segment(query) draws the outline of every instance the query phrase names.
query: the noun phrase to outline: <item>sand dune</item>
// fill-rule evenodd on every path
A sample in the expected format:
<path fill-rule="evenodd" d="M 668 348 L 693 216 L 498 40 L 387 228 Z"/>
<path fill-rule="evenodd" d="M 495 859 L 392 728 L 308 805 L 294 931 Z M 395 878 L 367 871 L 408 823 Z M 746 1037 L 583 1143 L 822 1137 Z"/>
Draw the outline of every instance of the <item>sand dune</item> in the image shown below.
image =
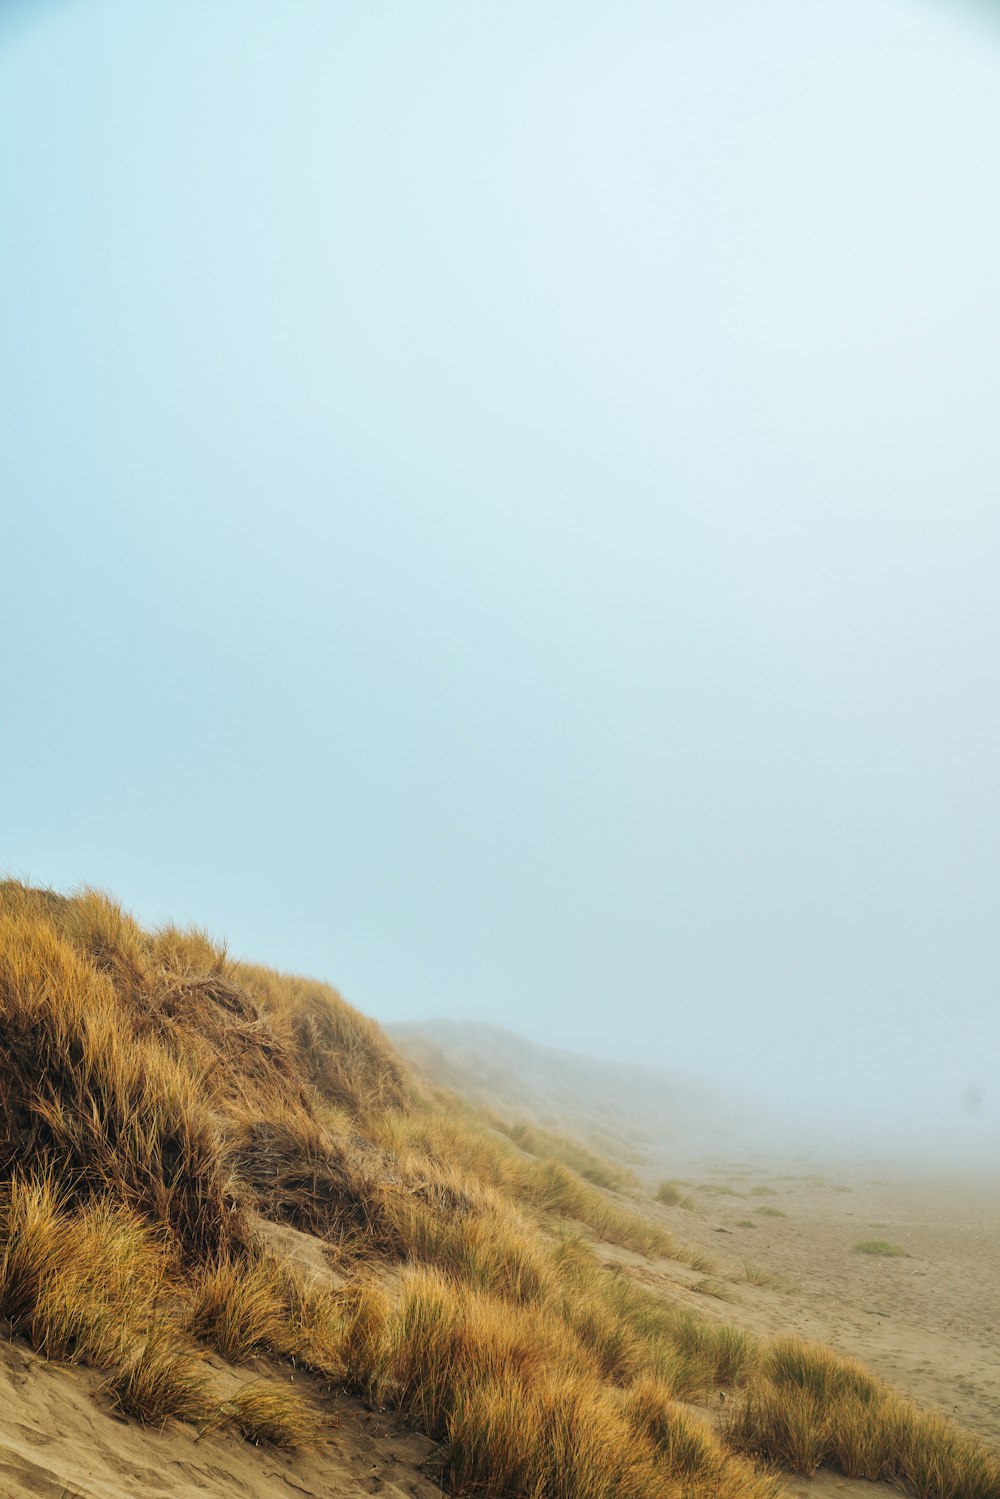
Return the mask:
<path fill-rule="evenodd" d="M 794 1332 L 858 1358 L 924 1407 L 941 1410 L 989 1440 L 1000 1443 L 1000 1281 L 995 1248 L 1000 1239 L 1000 1176 L 978 1175 L 921 1178 L 883 1162 L 884 1177 L 843 1164 L 830 1177 L 791 1175 L 777 1162 L 769 1173 L 758 1166 L 721 1167 L 683 1185 L 693 1207 L 661 1209 L 677 1234 L 715 1257 L 731 1300 L 722 1303 L 691 1293 L 692 1303 L 765 1334 Z M 651 1272 L 636 1266 L 638 1274 L 663 1276 L 673 1291 L 698 1279 L 686 1266 L 660 1266 Z M 856 1253 L 856 1242 L 875 1238 L 894 1243 L 907 1252 L 897 1258 Z M 758 1266 L 776 1278 L 772 1287 L 747 1284 L 744 1266 Z M 604 1256 L 637 1260 L 615 1249 Z"/>
<path fill-rule="evenodd" d="M 966 1194 L 856 1171 L 839 1182 L 757 1159 L 732 1165 L 701 1159 L 666 1207 L 655 1199 L 657 1135 L 649 1124 L 632 1173 L 555 1134 L 486 1114 L 414 1078 L 374 1024 L 325 985 L 232 961 L 197 930 L 145 932 L 110 899 L 92 891 L 68 899 L 8 883 L 2 927 L 2 1310 L 0 1494 L 78 1499 L 292 1493 L 331 1499 L 366 1493 L 429 1499 L 442 1479 L 456 1493 L 566 1499 L 775 1499 L 777 1481 L 756 1459 L 811 1473 L 821 1462 L 893 1480 L 919 1499 L 997 1499 L 1000 1468 L 974 1439 L 922 1413 L 830 1351 L 746 1337 L 711 1320 L 725 1317 L 765 1332 L 801 1331 L 864 1359 L 906 1391 L 994 1436 L 992 1192 L 969 1182 Z M 560 1054 L 535 1058 L 528 1043 L 506 1038 L 511 1086 L 574 1114 L 590 1095 L 594 1125 L 635 1117 L 649 1083 L 653 1122 L 692 1102 L 663 1077 Z M 902 1246 L 894 1259 L 860 1259 L 858 1238 L 893 1238 Z M 693 1148 L 678 1118 L 663 1151 Z M 854 1487 L 824 1476 L 818 1493 L 855 1493 Z"/>
<path fill-rule="evenodd" d="M 604 1062 L 539 1046 L 494 1027 L 437 1021 L 392 1029 L 393 1039 L 419 1067 L 475 1101 L 512 1116 L 529 1113 L 549 1127 L 572 1129 L 596 1142 L 626 1141 L 645 1190 L 635 1203 L 718 1261 L 733 1300 L 714 1304 L 721 1314 L 761 1333 L 796 1332 L 860 1359 L 925 1407 L 942 1410 L 995 1443 L 1000 1441 L 1000 1276 L 995 1246 L 1000 1242 L 1000 1172 L 926 1172 L 895 1159 L 856 1163 L 777 1156 L 763 1145 L 772 1123 L 745 1101 L 721 1098 L 719 1091 L 671 1073 Z M 660 1180 L 677 1175 L 692 1207 L 650 1208 L 648 1197 Z M 905 1256 L 886 1258 L 857 1254 L 854 1244 L 881 1237 L 905 1249 Z M 684 1266 L 674 1266 L 661 1280 L 672 1295 L 699 1278 Z M 772 1288 L 745 1283 L 744 1265 L 760 1266 L 780 1282 Z M 691 1293 L 692 1304 L 711 1312 L 714 1299 Z M 639 1262 L 625 1251 L 608 1250 L 608 1259 Z"/>
<path fill-rule="evenodd" d="M 0 1389 L 4 1412 L 0 1430 L 0 1491 L 6 1499 L 178 1499 L 235 1499 L 272 1499 L 275 1494 L 301 1495 L 311 1499 L 357 1499 L 358 1495 L 379 1494 L 385 1499 L 437 1499 L 441 1489 L 420 1468 L 433 1445 L 389 1417 L 371 1412 L 347 1396 L 324 1396 L 324 1407 L 332 1414 L 329 1434 L 316 1450 L 289 1455 L 236 1440 L 230 1435 L 200 1435 L 195 1428 L 172 1422 L 162 1431 L 115 1418 L 101 1402 L 98 1378 L 84 1371 L 47 1363 L 21 1344 L 0 1342 Z M 271 1367 L 270 1378 L 288 1377 Z M 309 1381 L 300 1375 L 297 1382 L 308 1387 Z"/>
<path fill-rule="evenodd" d="M 668 1296 L 761 1333 L 797 1332 L 859 1358 L 925 1407 L 941 1409 L 994 1443 L 1000 1438 L 1000 1361 L 996 1356 L 1000 1298 L 992 1251 L 1000 1225 L 1000 1194 L 995 1180 L 874 1180 L 843 1168 L 835 1180 L 810 1179 L 743 1168 L 719 1169 L 684 1185 L 691 1207 L 665 1209 L 647 1202 L 645 1212 L 669 1219 L 679 1236 L 715 1258 L 725 1302 L 693 1289 L 706 1277 L 679 1261 L 653 1261 L 609 1245 L 596 1245 L 600 1257 Z M 321 1394 L 331 1418 L 329 1433 L 316 1450 L 289 1456 L 174 1422 L 161 1431 L 114 1418 L 92 1373 L 48 1363 L 19 1341 L 0 1343 L 0 1383 L 5 1411 L 0 1437 L 0 1492 L 12 1499 L 131 1499 L 138 1494 L 183 1499 L 190 1495 L 261 1499 L 279 1492 L 328 1499 L 378 1493 L 386 1499 L 431 1499 L 442 1491 L 432 1476 L 434 1446 L 392 1416 L 373 1412 L 347 1395 Z M 816 1499 L 872 1499 L 882 1487 L 823 1472 L 812 1479 L 783 1478 L 788 1494 Z M 326 1273 L 320 1241 L 284 1227 L 273 1247 L 318 1275 Z M 855 1241 L 877 1234 L 906 1247 L 907 1258 L 870 1258 L 854 1252 Z M 288 1379 L 289 1372 L 263 1360 L 239 1378 Z M 746 1283 L 746 1264 L 761 1266 L 779 1282 L 768 1287 Z M 213 1358 L 216 1375 L 233 1377 L 233 1371 Z M 314 1388 L 308 1376 L 298 1374 L 299 1389 Z"/>

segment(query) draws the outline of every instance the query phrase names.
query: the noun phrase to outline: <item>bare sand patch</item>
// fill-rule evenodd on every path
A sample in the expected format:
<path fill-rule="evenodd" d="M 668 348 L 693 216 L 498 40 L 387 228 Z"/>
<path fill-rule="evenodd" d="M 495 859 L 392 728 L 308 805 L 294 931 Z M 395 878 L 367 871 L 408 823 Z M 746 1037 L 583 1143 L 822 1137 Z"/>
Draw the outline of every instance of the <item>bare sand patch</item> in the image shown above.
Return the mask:
<path fill-rule="evenodd" d="M 390 1416 L 371 1412 L 349 1397 L 324 1395 L 322 1404 L 330 1416 L 328 1433 L 315 1449 L 290 1455 L 246 1443 L 233 1434 L 200 1434 L 194 1426 L 171 1422 L 162 1431 L 113 1417 L 94 1396 L 101 1379 L 87 1371 L 48 1363 L 19 1342 L 0 1341 L 0 1400 L 4 1406 L 0 1436 L 0 1491 L 6 1499 L 136 1499 L 137 1495 L 163 1499 L 272 1499 L 280 1493 L 313 1499 L 352 1499 L 375 1493 L 386 1499 L 439 1499 L 440 1488 L 421 1468 L 434 1446 Z M 295 1383 L 308 1389 L 310 1381 L 300 1373 Z M 269 1378 L 289 1378 L 271 1367 Z"/>
<path fill-rule="evenodd" d="M 658 1209 L 678 1235 L 714 1257 L 736 1296 L 716 1313 L 765 1334 L 794 1332 L 858 1358 L 923 1407 L 938 1409 L 997 1445 L 1000 1438 L 1000 1174 L 938 1174 L 920 1177 L 888 1168 L 830 1167 L 827 1174 L 801 1172 L 773 1163 L 769 1166 L 720 1167 L 698 1179 L 691 1173 L 684 1184 L 696 1210 Z M 884 1239 L 905 1248 L 905 1256 L 859 1255 L 853 1246 L 865 1239 Z M 777 1278 L 777 1285 L 748 1284 L 745 1266 L 760 1266 Z M 665 1262 L 656 1269 L 686 1290 L 691 1274 Z M 708 1297 L 700 1297 L 701 1310 L 711 1310 Z M 735 1186 L 741 1197 L 718 1189 Z"/>

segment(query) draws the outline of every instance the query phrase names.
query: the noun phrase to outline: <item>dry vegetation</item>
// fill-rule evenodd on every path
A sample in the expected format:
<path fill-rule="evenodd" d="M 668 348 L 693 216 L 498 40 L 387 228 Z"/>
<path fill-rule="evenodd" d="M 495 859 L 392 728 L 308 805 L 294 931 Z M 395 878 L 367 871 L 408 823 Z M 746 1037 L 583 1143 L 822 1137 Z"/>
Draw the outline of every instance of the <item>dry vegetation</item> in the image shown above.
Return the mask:
<path fill-rule="evenodd" d="M 712 1263 L 684 1250 L 613 1191 L 628 1175 L 573 1142 L 493 1120 L 410 1077 L 379 1029 L 325 985 L 232 961 L 201 932 L 145 932 L 112 901 L 92 891 L 67 899 L 11 883 L 0 886 L 0 1317 L 42 1353 L 103 1370 L 105 1393 L 121 1411 L 147 1423 L 181 1419 L 288 1448 L 312 1442 L 324 1413 L 286 1380 L 240 1376 L 235 1393 L 217 1388 L 207 1349 L 237 1366 L 262 1354 L 379 1405 L 397 1408 L 441 1446 L 444 1480 L 456 1492 L 508 1499 L 773 1499 L 773 1462 L 805 1473 L 826 1462 L 850 1474 L 885 1477 L 923 1499 L 995 1499 L 1000 1486 L 997 1458 L 940 1418 L 921 1414 L 856 1365 L 796 1341 L 759 1342 L 748 1332 L 682 1306 L 599 1264 L 584 1235 L 648 1256 L 678 1256 L 710 1276 Z M 260 1234 L 262 1218 L 320 1235 L 338 1275 L 325 1284 L 275 1262 Z M 722 1437 L 687 1407 L 724 1387 L 732 1414 Z"/>
<path fill-rule="evenodd" d="M 666 1206 L 677 1206 L 690 1210 L 695 1206 L 691 1197 L 685 1194 L 677 1183 L 666 1181 L 660 1184 L 656 1194 L 656 1200 Z"/>
<path fill-rule="evenodd" d="M 920 1412 L 859 1364 L 797 1339 L 775 1339 L 763 1353 L 758 1378 L 735 1404 L 726 1428 L 730 1442 L 739 1450 L 776 1461 L 798 1473 L 810 1474 L 825 1462 L 851 1477 L 887 1481 L 911 1494 L 956 1499 L 960 1496 L 991 1499 L 998 1493 L 998 1468 L 995 1456 L 942 1417 Z"/>

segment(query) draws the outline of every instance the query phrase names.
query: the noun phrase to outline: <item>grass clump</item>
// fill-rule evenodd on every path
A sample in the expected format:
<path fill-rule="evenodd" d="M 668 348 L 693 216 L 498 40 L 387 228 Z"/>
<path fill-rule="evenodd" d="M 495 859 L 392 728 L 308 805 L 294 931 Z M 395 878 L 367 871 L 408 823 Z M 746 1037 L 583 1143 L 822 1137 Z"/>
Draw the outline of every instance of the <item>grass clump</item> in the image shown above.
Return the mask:
<path fill-rule="evenodd" d="M 135 1215 L 110 1199 L 96 1199 L 75 1210 L 49 1177 L 33 1178 L 18 1175 L 11 1180 L 0 1202 L 0 1312 L 45 1356 L 86 1363 L 110 1371 L 104 1387 L 116 1408 L 146 1424 L 162 1425 L 167 1419 L 201 1420 L 209 1410 L 208 1380 L 201 1357 L 186 1339 L 175 1314 L 178 1280 L 165 1244 Z"/>
<path fill-rule="evenodd" d="M 908 1257 L 908 1252 L 902 1247 L 885 1240 L 874 1239 L 860 1241 L 854 1245 L 854 1252 L 870 1256 L 891 1257 Z"/>
<path fill-rule="evenodd" d="M 233 1363 L 241 1363 L 267 1350 L 329 1380 L 340 1380 L 345 1372 L 343 1349 L 345 1331 L 342 1305 L 334 1290 L 305 1279 L 302 1275 L 264 1255 L 215 1262 L 201 1269 L 194 1281 L 188 1315 L 190 1332 Z"/>
<path fill-rule="evenodd" d="M 651 1360 L 669 1384 L 664 1364 L 676 1355 L 705 1370 L 707 1387 L 742 1385 L 755 1373 L 759 1360 L 759 1342 L 750 1331 L 731 1323 L 716 1320 L 676 1305 L 653 1302 L 637 1320 L 654 1348 L 669 1350 L 668 1360 Z M 680 1388 L 673 1388 L 674 1398 L 685 1398 Z"/>
<path fill-rule="evenodd" d="M 923 1413 L 856 1362 L 797 1338 L 777 1339 L 765 1349 L 756 1376 L 740 1398 L 731 1404 L 725 1430 L 728 1442 L 738 1452 L 777 1462 L 797 1473 L 810 1474 L 823 1464 L 833 1466 L 849 1477 L 888 1482 L 919 1499 L 988 1499 L 1000 1491 L 1000 1459 L 981 1443 L 940 1416 Z"/>
<path fill-rule="evenodd" d="M 592 1339 L 574 1337 L 559 1318 L 536 1310 L 513 1308 L 459 1287 L 431 1271 L 413 1272 L 402 1305 L 382 1326 L 381 1397 L 396 1403 L 447 1449 L 447 1477 L 461 1490 L 494 1496 L 535 1493 L 569 1499 L 649 1499 L 669 1491 L 672 1459 L 661 1451 L 642 1423 L 637 1404 L 618 1394 L 599 1377 L 603 1351 Z M 730 1461 L 709 1438 L 703 1451 L 689 1453 L 687 1462 L 696 1485 Z M 754 1492 L 747 1468 L 740 1469 L 753 1499 L 766 1499 L 763 1487 Z"/>
<path fill-rule="evenodd" d="M 209 1344 L 230 1362 L 239 1363 L 281 1340 L 286 1319 L 286 1306 L 274 1267 L 265 1259 L 245 1256 L 238 1259 L 218 1259 L 201 1268 L 194 1282 L 191 1312 L 191 1329 L 195 1337 Z"/>
<path fill-rule="evenodd" d="M 700 1274 L 712 1276 L 718 1274 L 718 1266 L 716 1261 L 710 1256 L 693 1246 L 681 1246 L 673 1251 L 672 1257 Z"/>
<path fill-rule="evenodd" d="M 692 1198 L 684 1193 L 680 1186 L 676 1182 L 664 1181 L 659 1186 L 656 1193 L 656 1200 L 666 1206 L 678 1206 L 692 1211 L 695 1205 Z"/>
<path fill-rule="evenodd" d="M 149 993 L 133 948 L 138 938 L 112 905 L 87 895 L 77 914 L 92 938 L 94 952 L 80 953 L 48 923 L 28 916 L 18 920 L 0 914 L 0 1179 L 14 1168 L 56 1171 L 61 1187 L 79 1199 L 109 1192 L 155 1221 L 165 1223 L 188 1252 L 208 1253 L 240 1237 L 246 1226 L 231 1191 L 215 1120 L 199 1093 L 196 1079 L 148 1030 Z"/>
<path fill-rule="evenodd" d="M 322 1414 L 297 1391 L 287 1386 L 264 1380 L 257 1380 L 243 1386 L 232 1396 L 218 1407 L 210 1424 L 214 1426 L 232 1425 L 249 1441 L 257 1445 L 269 1445 L 282 1450 L 292 1451 L 314 1446 L 324 1432 Z"/>
<path fill-rule="evenodd" d="M 780 1278 L 762 1266 L 750 1264 L 743 1264 L 743 1278 L 746 1283 L 754 1286 L 773 1289 L 779 1289 L 782 1284 Z"/>
<path fill-rule="evenodd" d="M 177 1325 L 165 1322 L 149 1328 L 143 1336 L 124 1348 L 116 1368 L 104 1387 L 119 1410 L 145 1424 L 162 1425 L 170 1418 L 198 1422 L 206 1420 L 211 1410 L 209 1383 L 202 1358 L 196 1351 L 179 1343 Z"/>
<path fill-rule="evenodd" d="M 782 1210 L 774 1206 L 765 1204 L 753 1210 L 758 1215 L 774 1218 L 787 1218 L 789 1215 Z"/>
<path fill-rule="evenodd" d="M 631 1425 L 653 1444 L 663 1471 L 685 1493 L 709 1494 L 718 1499 L 740 1499 L 751 1494 L 757 1499 L 778 1499 L 782 1489 L 776 1477 L 734 1463 L 709 1425 L 678 1404 L 666 1387 L 657 1379 L 643 1376 L 623 1393 L 623 1406 Z"/>
<path fill-rule="evenodd" d="M 0 1313 L 44 1355 L 103 1365 L 111 1364 L 124 1346 L 155 1320 L 157 1304 L 171 1289 L 171 1265 L 165 1249 L 154 1233 L 131 1212 L 108 1199 L 97 1199 L 74 1211 L 49 1175 L 37 1179 L 16 1175 L 0 1197 Z"/>

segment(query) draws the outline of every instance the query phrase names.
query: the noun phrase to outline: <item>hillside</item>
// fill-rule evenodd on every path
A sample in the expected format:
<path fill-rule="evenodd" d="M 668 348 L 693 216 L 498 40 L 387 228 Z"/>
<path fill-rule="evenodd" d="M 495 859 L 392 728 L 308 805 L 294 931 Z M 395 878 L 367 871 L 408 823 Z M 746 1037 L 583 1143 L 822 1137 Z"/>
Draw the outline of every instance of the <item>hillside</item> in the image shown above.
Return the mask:
<path fill-rule="evenodd" d="M 8 882 L 0 886 L 0 1310 L 9 1338 L 1 1363 L 7 1418 L 0 1445 L 3 1493 L 118 1499 L 138 1493 L 261 1496 L 288 1489 L 309 1495 L 456 1493 L 506 1499 L 777 1499 L 789 1474 L 836 1469 L 841 1494 L 864 1481 L 884 1481 L 924 1499 L 997 1499 L 1000 1470 L 995 1452 L 942 1417 L 919 1409 L 858 1363 L 792 1336 L 759 1335 L 721 1314 L 725 1290 L 702 1254 L 672 1237 L 668 1210 L 582 1147 L 497 1120 L 420 1080 L 378 1027 L 326 985 L 233 960 L 200 931 L 144 930 L 109 897 L 89 890 L 70 898 Z"/>
<path fill-rule="evenodd" d="M 428 1081 L 454 1090 L 475 1104 L 506 1118 L 518 1118 L 544 1129 L 574 1136 L 593 1148 L 634 1164 L 648 1162 L 664 1170 L 716 1156 L 729 1158 L 759 1148 L 774 1136 L 775 1126 L 759 1106 L 679 1073 L 657 1068 L 594 1058 L 538 1044 L 498 1026 L 439 1019 L 386 1026 L 386 1032 L 400 1051 Z"/>

